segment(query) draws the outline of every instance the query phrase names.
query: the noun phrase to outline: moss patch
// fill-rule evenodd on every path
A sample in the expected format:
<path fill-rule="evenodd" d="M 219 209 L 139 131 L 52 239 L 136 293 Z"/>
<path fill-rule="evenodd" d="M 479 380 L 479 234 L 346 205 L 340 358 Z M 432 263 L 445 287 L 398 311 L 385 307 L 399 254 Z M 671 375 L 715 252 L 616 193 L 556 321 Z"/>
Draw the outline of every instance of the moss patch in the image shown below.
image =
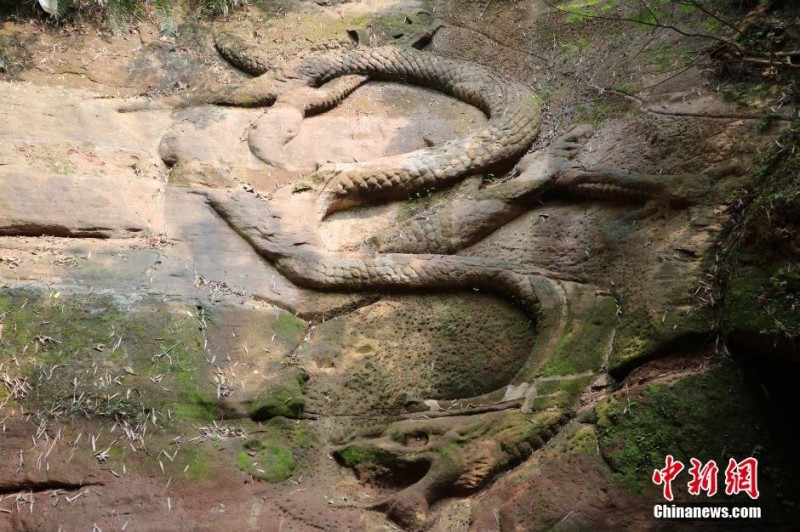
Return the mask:
<path fill-rule="evenodd" d="M 352 469 L 356 475 L 362 482 L 397 488 L 408 486 L 423 478 L 430 468 L 431 457 L 427 454 L 411 452 L 406 454 L 390 452 L 374 445 L 357 443 L 348 445 L 334 452 L 334 456 L 339 464 Z M 434 450 L 439 456 L 440 467 L 445 467 L 454 460 L 442 449 Z"/>
<path fill-rule="evenodd" d="M 270 482 L 281 482 L 300 472 L 307 470 L 311 463 L 312 453 L 317 444 L 317 438 L 306 423 L 291 421 L 284 418 L 274 418 L 263 424 L 253 437 L 243 442 L 237 456 L 236 462 L 240 469 L 256 478 Z"/>
<path fill-rule="evenodd" d="M 592 456 L 596 456 L 599 445 L 597 434 L 594 427 L 587 425 L 581 425 L 571 434 L 568 437 L 563 445 L 563 450 L 569 453 L 576 454 L 580 453 Z"/>
<path fill-rule="evenodd" d="M 800 335 L 800 276 L 797 268 L 800 246 L 800 158 L 794 149 L 800 140 L 800 128 L 787 130 L 776 142 L 777 147 L 763 157 L 752 177 L 752 191 L 737 201 L 742 207 L 734 214 L 731 229 L 721 244 L 720 277 L 719 282 L 722 299 L 722 325 L 737 349 L 763 353 L 774 353 L 800 360 L 797 339 Z"/>
<path fill-rule="evenodd" d="M 728 360 L 702 374 L 691 376 L 672 384 L 654 384 L 630 394 L 618 394 L 599 403 L 595 408 L 600 452 L 614 471 L 616 481 L 628 491 L 640 493 L 655 489 L 651 481 L 653 471 L 664 467 L 665 456 L 670 454 L 688 466 L 690 458 L 694 457 L 704 462 L 714 459 L 723 472 L 730 457 L 739 460 L 751 456 L 757 457 L 762 464 L 758 474 L 765 473 L 759 482 L 761 490 L 775 494 L 798 490 L 789 482 L 792 470 L 797 470 L 797 460 L 785 453 L 785 444 L 766 428 L 774 417 L 760 390 L 743 379 L 738 367 Z M 688 495 L 684 481 L 673 485 L 677 497 Z"/>
<path fill-rule="evenodd" d="M 341 465 L 351 468 L 364 463 L 383 465 L 391 465 L 395 460 L 394 455 L 378 447 L 360 444 L 350 444 L 341 449 L 336 451 L 334 455 Z"/>
<path fill-rule="evenodd" d="M 217 415 L 206 363 L 203 357 L 203 339 L 195 309 L 156 302 L 142 304 L 134 310 L 126 310 L 108 296 L 67 296 L 57 293 L 7 292 L 0 294 L 0 323 L 3 328 L 3 341 L 0 345 L 0 362 L 11 368 L 15 376 L 26 379 L 32 389 L 24 401 L 33 408 L 45 408 L 54 415 L 85 415 L 137 422 L 149 417 L 154 422 L 189 420 L 209 420 Z"/>
<path fill-rule="evenodd" d="M 303 386 L 307 376 L 300 371 L 290 371 L 278 377 L 255 397 L 250 413 L 252 419 L 258 421 L 270 419 L 276 417 L 298 418 L 302 412 L 305 405 L 305 399 L 303 395 Z"/>
<path fill-rule="evenodd" d="M 726 306 L 724 320 L 726 329 L 745 330 L 754 332 L 769 331 L 775 326 L 775 322 L 761 305 L 759 299 L 763 292 L 770 285 L 770 278 L 768 274 L 759 268 L 750 266 L 739 269 L 729 283 L 725 301 Z"/>
<path fill-rule="evenodd" d="M 632 305 L 625 308 L 617 333 L 615 348 L 609 361 L 609 369 L 612 373 L 639 365 L 660 353 L 684 346 L 692 347 L 697 346 L 702 339 L 708 337 L 712 318 L 711 308 L 694 305 L 688 313 L 682 309 L 671 308 L 659 314 L 654 313 L 646 307 L 638 305 Z"/>
<path fill-rule="evenodd" d="M 585 390 L 592 380 L 593 376 L 585 376 L 587 377 L 571 378 L 540 382 L 536 386 L 536 391 L 538 395 L 529 405 L 531 411 L 537 411 L 555 406 L 565 408 L 569 408 L 574 404 L 583 390 Z"/>
<path fill-rule="evenodd" d="M 273 330 L 278 335 L 285 341 L 293 345 L 295 345 L 300 342 L 305 334 L 308 324 L 301 319 L 288 312 L 281 312 L 276 321 Z"/>
<path fill-rule="evenodd" d="M 563 413 L 557 409 L 537 413 L 531 416 L 524 415 L 516 412 L 507 414 L 494 423 L 495 434 L 490 438 L 499 444 L 504 456 L 500 463 L 500 469 L 513 466 L 528 458 L 533 451 L 541 447 L 550 439 L 562 417 Z"/>
<path fill-rule="evenodd" d="M 210 478 L 211 464 L 212 457 L 209 455 L 210 451 L 203 447 L 182 449 L 178 455 L 180 457 L 178 464 L 183 466 L 182 470 L 189 480 L 196 481 L 206 480 Z"/>
<path fill-rule="evenodd" d="M 239 453 L 237 457 L 237 463 L 240 469 L 266 481 L 271 482 L 281 482 L 291 477 L 294 473 L 296 464 L 292 452 L 285 447 L 272 445 L 267 447 L 261 447 L 257 449 L 250 449 Z"/>
<path fill-rule="evenodd" d="M 566 332 L 559 341 L 552 354 L 536 374 L 541 377 L 568 375 L 590 371 L 595 373 L 603 364 L 610 334 L 616 324 L 616 302 L 611 298 L 605 298 L 600 302 L 596 311 L 588 318 L 580 322 L 578 326 Z"/>

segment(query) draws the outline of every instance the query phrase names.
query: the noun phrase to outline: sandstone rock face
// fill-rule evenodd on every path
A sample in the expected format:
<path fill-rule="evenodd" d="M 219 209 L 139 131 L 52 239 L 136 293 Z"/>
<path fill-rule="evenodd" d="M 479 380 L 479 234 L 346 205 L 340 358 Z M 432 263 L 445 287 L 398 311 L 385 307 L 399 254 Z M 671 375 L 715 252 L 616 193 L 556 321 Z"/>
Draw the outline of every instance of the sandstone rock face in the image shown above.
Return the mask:
<path fill-rule="evenodd" d="M 0 175 L 0 194 L 5 200 L 0 208 L 0 234 L 7 236 L 43 236 L 101 238 L 122 238 L 163 231 L 164 196 L 164 185 L 154 180 L 134 180 L 105 177 L 42 175 L 22 173 Z"/>
<path fill-rule="evenodd" d="M 668 37 L 610 25 L 593 32 L 541 3 L 370 0 L 361 2 L 256 3 L 217 21 L 186 21 L 170 36 L 145 23 L 118 39 L 6 22 L 0 29 L 0 74 L 15 78 L 0 86 L 0 529 L 155 529 L 238 527 L 245 530 L 518 530 L 652 527 L 652 506 L 660 497 L 649 481 L 655 455 L 689 449 L 701 458 L 761 449 L 770 526 L 794 522 L 782 501 L 793 488 L 781 484 L 781 431 L 760 434 L 767 377 L 752 394 L 737 369 L 715 358 L 714 253 L 728 207 L 745 184 L 758 147 L 774 140 L 757 134 L 759 120 L 719 97 L 709 72 L 690 64 L 684 78 L 658 70 L 677 44 Z M 757 326 L 767 346 L 772 319 L 749 320 L 748 303 L 765 296 L 764 310 L 791 313 L 792 270 L 777 276 L 771 291 L 758 293 L 750 281 L 774 282 L 763 271 L 747 270 L 726 288 L 739 313 L 722 317 L 739 335 Z M 792 188 L 784 183 L 774 235 L 777 243 L 786 231 Z M 225 63 L 218 51 L 259 78 L 252 79 Z"/>

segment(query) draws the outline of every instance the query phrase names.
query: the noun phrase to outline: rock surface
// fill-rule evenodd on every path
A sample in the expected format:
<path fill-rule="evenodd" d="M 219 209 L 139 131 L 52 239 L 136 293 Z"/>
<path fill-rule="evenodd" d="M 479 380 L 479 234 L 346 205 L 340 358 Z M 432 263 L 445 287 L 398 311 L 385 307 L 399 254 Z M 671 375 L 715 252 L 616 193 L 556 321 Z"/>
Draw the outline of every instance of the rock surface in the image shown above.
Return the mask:
<path fill-rule="evenodd" d="M 712 88 L 720 79 L 693 63 L 681 77 L 670 75 L 687 43 L 667 33 L 652 35 L 613 21 L 574 22 L 541 2 L 371 1 L 265 3 L 245 7 L 216 22 L 184 20 L 174 38 L 145 22 L 122 38 L 5 20 L 0 32 L 0 59 L 9 80 L 0 82 L 0 463 L 0 530 L 55 529 L 151 530 L 235 527 L 248 530 L 375 530 L 396 527 L 435 530 L 649 528 L 660 494 L 649 481 L 654 465 L 679 449 L 703 459 L 760 448 L 768 526 L 795 522 L 794 489 L 781 476 L 797 469 L 762 391 L 782 390 L 771 375 L 758 374 L 755 386 L 715 355 L 714 256 L 729 208 L 775 136 L 759 132 L 764 108 L 739 109 Z M 245 108 L 208 105 L 118 113 L 122 101 L 155 102 L 163 96 L 223 88 L 246 77 L 225 64 L 213 49 L 212 34 L 224 30 L 246 35 L 259 52 L 257 61 L 275 65 L 324 49 L 416 41 L 429 31 L 427 52 L 484 65 L 537 90 L 534 105 L 544 108 L 542 129 L 527 157 L 468 177 L 447 190 L 426 190 L 401 200 L 336 212 L 317 227 L 313 214 L 279 198 L 303 196 L 320 164 L 362 162 L 445 144 L 484 127 L 488 118 L 475 107 L 428 89 L 381 81 L 363 84 L 333 110 L 306 118 L 289 107 Z M 534 272 L 538 311 L 483 289 L 387 291 L 318 291 L 293 284 L 255 241 L 280 215 L 290 220 L 301 247 L 312 241 L 327 253 L 369 257 L 378 252 L 455 253 L 453 261 L 494 261 Z M 726 287 L 735 342 L 768 350 L 775 333 L 774 311 L 791 315 L 792 270 L 779 274 L 750 255 L 747 265 Z M 769 232 L 778 243 L 791 225 L 790 183 L 773 182 L 779 214 Z M 599 171 L 607 181 L 581 190 L 555 181 Z M 645 197 L 613 188 L 620 182 L 644 184 L 665 194 Z M 614 89 L 623 78 L 638 89 L 634 98 Z M 759 296 L 769 315 L 746 312 Z M 777 351 L 791 359 L 797 348 L 785 341 Z M 746 214 L 758 228 L 758 203 Z M 755 283 L 776 283 L 765 293 Z"/>

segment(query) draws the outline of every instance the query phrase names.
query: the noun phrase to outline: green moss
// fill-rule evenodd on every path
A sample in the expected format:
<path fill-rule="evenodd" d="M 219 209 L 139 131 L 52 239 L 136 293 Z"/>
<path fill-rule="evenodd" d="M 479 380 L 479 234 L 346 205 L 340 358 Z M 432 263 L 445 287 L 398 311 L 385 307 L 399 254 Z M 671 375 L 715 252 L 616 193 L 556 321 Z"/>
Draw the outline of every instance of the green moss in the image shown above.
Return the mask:
<path fill-rule="evenodd" d="M 552 410 L 545 412 L 541 412 L 530 415 L 526 415 L 518 412 L 508 413 L 495 423 L 496 434 L 492 438 L 497 441 L 506 442 L 529 441 L 535 437 L 540 437 L 545 434 L 550 432 L 562 417 L 563 413 L 559 411 Z"/>
<path fill-rule="evenodd" d="M 595 456 L 599 445 L 595 428 L 589 425 L 582 425 L 569 436 L 565 445 L 565 449 L 573 454 L 583 453 L 591 456 Z"/>
<path fill-rule="evenodd" d="M 587 38 L 582 36 L 577 38 L 574 42 L 565 43 L 561 43 L 561 46 L 564 52 L 567 57 L 572 57 L 578 55 L 579 51 L 581 53 L 591 50 L 591 41 Z"/>
<path fill-rule="evenodd" d="M 725 327 L 746 330 L 755 332 L 771 329 L 774 325 L 774 321 L 759 304 L 758 299 L 770 282 L 770 276 L 759 268 L 750 266 L 738 269 L 729 283 L 725 298 Z"/>
<path fill-rule="evenodd" d="M 343 419 L 336 433 L 330 435 L 330 441 L 335 444 L 340 445 L 350 441 L 371 438 L 377 438 L 382 436 L 389 427 L 393 417 L 377 417 L 373 418 L 363 418 Z M 399 432 L 393 431 L 393 434 L 402 437 Z"/>
<path fill-rule="evenodd" d="M 69 299 L 56 292 L 44 294 L 19 292 L 0 293 L 0 313 L 3 317 L 3 341 L 0 345 L 0 362 L 16 359 L 29 373 L 33 371 L 35 365 L 63 365 L 75 363 L 78 355 L 83 352 L 104 350 L 111 334 L 124 319 L 124 313 L 118 310 L 109 298 L 96 296 L 73 299 Z"/>
<path fill-rule="evenodd" d="M 346 467 L 351 468 L 361 464 L 371 464 L 375 465 L 384 464 L 393 464 L 397 459 L 389 452 L 374 446 L 359 444 L 350 444 L 341 449 L 335 451 L 334 455 L 341 464 Z"/>
<path fill-rule="evenodd" d="M 305 407 L 305 399 L 303 393 L 303 384 L 306 377 L 301 371 L 291 371 L 279 376 L 255 396 L 250 412 L 250 417 L 257 421 L 265 420 L 277 417 L 298 418 Z"/>
<path fill-rule="evenodd" d="M 269 446 L 256 453 L 249 451 L 241 451 L 237 456 L 237 465 L 243 471 L 257 478 L 271 482 L 281 482 L 291 477 L 295 471 L 295 463 L 294 456 L 290 450 L 281 446 Z"/>
<path fill-rule="evenodd" d="M 298 396 L 291 390 L 284 388 L 280 388 L 272 393 L 268 399 L 259 401 L 251 411 L 250 417 L 255 420 L 265 420 L 280 416 L 291 418 L 298 418 L 302 412 L 305 405 L 305 401 L 302 396 Z"/>
<path fill-rule="evenodd" d="M 643 306 L 629 306 L 625 308 L 617 332 L 615 347 L 609 361 L 609 370 L 613 372 L 623 367 L 631 367 L 639 361 L 647 360 L 660 350 L 685 343 L 694 342 L 693 338 L 704 338 L 708 335 L 709 323 L 712 319 L 712 309 L 699 303 L 692 306 L 690 312 L 672 308 L 659 314 L 654 313 Z"/>
<path fill-rule="evenodd" d="M 526 459 L 537 449 L 541 448 L 550 437 L 563 415 L 561 410 L 553 409 L 546 411 L 538 412 L 531 415 L 525 415 L 518 412 L 509 413 L 494 421 L 488 432 L 491 436 L 491 440 L 498 443 L 503 454 L 499 468 L 511 467 Z M 480 435 L 485 438 L 485 433 Z"/>
<path fill-rule="evenodd" d="M 251 456 L 245 451 L 241 451 L 237 454 L 237 458 L 236 462 L 239 469 L 244 472 L 251 473 L 253 469 L 255 462 L 253 462 Z"/>
<path fill-rule="evenodd" d="M 796 338 L 800 335 L 800 291 L 791 285 L 798 272 L 791 267 L 783 268 L 779 263 L 766 270 L 751 265 L 739 267 L 728 281 L 724 300 L 723 327 L 735 348 L 751 351 L 779 353 L 784 356 L 797 356 Z"/>
<path fill-rule="evenodd" d="M 663 327 L 659 327 L 661 320 L 651 315 L 645 307 L 628 307 L 623 314 L 620 324 L 610 365 L 612 369 L 646 355 L 663 340 Z"/>
<path fill-rule="evenodd" d="M 292 344 L 296 344 L 300 342 L 305 334 L 308 324 L 299 318 L 288 312 L 281 312 L 274 326 L 274 332 L 281 337 L 285 341 Z"/>
<path fill-rule="evenodd" d="M 376 350 L 374 345 L 370 344 L 365 344 L 356 348 L 356 352 L 363 354 L 365 354 L 373 352 Z"/>
<path fill-rule="evenodd" d="M 663 73 L 686 65 L 692 60 L 692 56 L 689 52 L 682 50 L 678 50 L 670 46 L 664 45 L 659 48 L 647 51 L 644 55 L 648 61 L 656 67 L 656 72 Z"/>
<path fill-rule="evenodd" d="M 216 403 L 208 395 L 190 393 L 186 400 L 167 403 L 166 406 L 169 410 L 173 419 L 177 421 L 210 421 L 219 418 L 219 410 Z"/>
<path fill-rule="evenodd" d="M 203 356 L 203 338 L 193 311 L 181 306 L 169 306 L 159 302 L 143 303 L 134 310 L 127 310 L 107 296 L 66 296 L 56 293 L 20 292 L 0 293 L 0 313 L 3 317 L 3 341 L 0 345 L 0 362 L 18 361 L 14 364 L 16 376 L 27 378 L 33 392 L 24 400 L 33 408 L 43 405 L 51 411 L 66 415 L 88 415 L 135 422 L 153 414 L 158 419 L 211 419 L 217 415 L 206 365 Z M 105 397 L 105 401 L 73 401 L 73 394 L 85 397 Z"/>
<path fill-rule="evenodd" d="M 670 454 L 687 464 L 692 456 L 703 461 L 731 457 L 742 458 L 751 455 L 761 439 L 758 402 L 750 390 L 743 386 L 737 370 L 731 362 L 724 363 L 702 374 L 691 376 L 671 385 L 650 385 L 643 391 L 632 396 L 618 395 L 600 402 L 595 408 L 600 449 L 604 457 L 615 473 L 617 481 L 631 492 L 642 492 L 652 487 L 651 477 L 653 470 L 664 466 L 665 456 Z"/>
<path fill-rule="evenodd" d="M 563 401 L 563 396 L 561 394 L 553 396 L 537 396 L 530 401 L 529 407 L 531 411 L 543 411 L 561 405 L 566 401 Z"/>
<path fill-rule="evenodd" d="M 140 351 L 129 357 L 135 368 L 144 367 L 142 373 L 148 377 L 157 378 L 161 375 L 165 377 L 159 382 L 170 391 L 163 399 L 162 408 L 169 408 L 177 421 L 190 420 L 210 420 L 219 416 L 208 374 L 208 368 L 203 355 L 203 339 L 197 319 L 192 311 L 182 307 L 157 307 L 152 310 L 145 310 L 139 317 L 145 327 L 139 332 L 143 334 L 158 332 L 158 352 L 145 359 Z M 156 325 L 156 331 L 146 329 Z"/>
<path fill-rule="evenodd" d="M 257 434 L 242 443 L 242 449 L 237 455 L 237 464 L 240 469 L 257 478 L 271 482 L 280 482 L 294 475 L 307 469 L 311 464 L 312 452 L 317 446 L 317 439 L 307 424 L 276 417 L 263 424 Z"/>
<path fill-rule="evenodd" d="M 347 397 L 359 396 L 371 404 L 380 404 L 387 408 L 402 408 L 423 398 L 445 399 L 474 396 L 493 391 L 506 385 L 528 358 L 533 345 L 534 333 L 530 319 L 506 302 L 493 297 L 469 294 L 441 296 L 411 296 L 401 304 L 393 318 L 394 328 L 387 327 L 385 316 L 371 312 L 363 312 L 364 319 L 357 323 L 340 320 L 326 322 L 315 329 L 315 359 L 330 364 L 347 364 L 347 370 L 336 384 L 345 388 Z M 401 345 L 411 346 L 411 350 L 401 354 Z M 380 347 L 373 340 L 377 337 L 383 338 Z M 403 364 L 397 364 L 397 356 L 405 357 Z M 465 348 L 471 355 L 464 357 Z M 417 308 L 426 310 L 418 313 Z"/>
<path fill-rule="evenodd" d="M 183 448 L 178 456 L 180 457 L 179 464 L 182 464 L 185 469 L 185 473 L 190 480 L 195 481 L 205 480 L 210 478 L 210 457 L 207 450 L 203 448 L 190 448 Z"/>
<path fill-rule="evenodd" d="M 529 404 L 531 411 L 538 411 L 555 406 L 568 408 L 575 403 L 582 391 L 586 389 L 592 379 L 592 376 L 584 376 L 586 377 L 571 378 L 540 382 L 536 384 L 536 390 L 538 397 L 534 398 Z"/>
<path fill-rule="evenodd" d="M 572 378 L 553 380 L 541 382 L 538 382 L 536 388 L 537 394 L 546 395 L 553 393 L 563 392 L 569 395 L 573 395 L 583 390 L 590 382 L 592 378 L 590 375 L 585 377 Z"/>
<path fill-rule="evenodd" d="M 427 395 L 436 398 L 466 397 L 478 395 L 500 388 L 509 382 L 524 363 L 526 359 L 509 356 L 517 349 L 523 352 L 530 352 L 534 333 L 533 323 L 530 318 L 509 305 L 504 309 L 509 311 L 507 321 L 500 323 L 502 337 L 520 339 L 518 346 L 513 350 L 499 343 L 488 342 L 484 345 L 476 345 L 470 352 L 470 357 L 463 357 L 461 352 L 454 350 L 452 346 L 463 344 L 463 334 L 470 332 L 465 324 L 475 324 L 479 313 L 473 305 L 466 305 L 459 299 L 436 309 L 437 321 L 436 333 L 431 342 L 431 350 L 437 354 L 435 371 L 429 372 L 428 378 L 433 392 Z M 496 348 L 509 350 L 504 353 Z"/>
<path fill-rule="evenodd" d="M 734 344 L 741 349 L 778 353 L 783 356 L 797 357 L 796 337 L 800 336 L 800 278 L 797 270 L 798 252 L 800 245 L 800 159 L 793 148 L 800 142 L 800 128 L 787 129 L 776 141 L 773 150 L 765 154 L 751 176 L 750 192 L 733 202 L 742 207 L 734 213 L 730 231 L 720 245 L 719 277 L 718 282 L 722 292 L 723 327 Z"/>
<path fill-rule="evenodd" d="M 536 374 L 541 377 L 568 375 L 590 371 L 595 373 L 602 366 L 611 332 L 616 325 L 616 302 L 611 298 L 604 298 L 599 304 L 596 311 L 592 313 L 592 318 L 584 320 L 575 328 L 567 332 L 561 337 L 552 354 Z"/>
<path fill-rule="evenodd" d="M 457 474 L 464 470 L 464 449 L 455 443 L 448 443 L 436 449 L 435 451 L 439 459 L 437 466 L 443 474 Z"/>
<path fill-rule="evenodd" d="M 569 0 L 558 6 L 566 13 L 566 21 L 570 23 L 579 23 L 588 20 L 592 17 L 610 10 L 618 4 L 618 0 Z"/>

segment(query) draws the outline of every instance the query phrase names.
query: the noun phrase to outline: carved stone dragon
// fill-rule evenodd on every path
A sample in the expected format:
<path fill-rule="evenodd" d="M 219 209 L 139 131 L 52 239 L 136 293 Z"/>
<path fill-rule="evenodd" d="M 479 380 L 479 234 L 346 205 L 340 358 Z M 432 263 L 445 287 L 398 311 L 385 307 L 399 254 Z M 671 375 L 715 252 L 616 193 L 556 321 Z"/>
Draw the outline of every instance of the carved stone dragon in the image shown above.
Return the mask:
<path fill-rule="evenodd" d="M 216 47 L 232 64 L 258 77 L 224 89 L 127 102 L 121 111 L 211 104 L 266 108 L 280 116 L 283 134 L 255 127 L 248 138 L 254 153 L 274 166 L 290 167 L 274 154 L 299 131 L 303 117 L 332 108 L 368 80 L 387 80 L 432 88 L 480 108 L 489 117 L 484 126 L 470 135 L 429 148 L 360 163 L 323 164 L 307 180 L 280 189 L 265 197 L 245 191 L 206 191 L 211 206 L 261 254 L 292 282 L 309 288 L 328 291 L 445 290 L 481 289 L 511 298 L 538 316 L 538 337 L 532 355 L 508 387 L 482 396 L 451 401 L 421 400 L 407 418 L 391 425 L 380 438 L 350 444 L 336 451 L 337 459 L 366 477 L 380 470 L 411 468 L 413 464 L 427 464 L 419 479 L 378 505 L 404 526 L 419 527 L 427 520 L 427 508 L 453 486 L 464 490 L 477 488 L 503 468 L 530 455 L 564 420 L 561 412 L 549 410 L 551 394 L 541 392 L 547 380 L 540 371 L 554 349 L 568 350 L 587 321 L 614 321 L 616 307 L 611 297 L 566 275 L 489 258 L 450 255 L 474 243 L 522 213 L 547 193 L 641 202 L 656 198 L 674 204 L 687 203 L 708 184 L 699 181 L 695 192 L 668 188 L 664 181 L 607 169 L 577 169 L 570 161 L 580 143 L 592 133 L 589 126 L 578 126 L 545 149 L 527 155 L 517 166 L 518 177 L 458 200 L 442 209 L 414 217 L 374 237 L 374 252 L 331 252 L 325 249 L 318 226 L 331 213 L 365 203 L 406 198 L 425 189 L 441 190 L 463 178 L 515 160 L 529 149 L 540 129 L 540 106 L 530 88 L 484 67 L 412 49 L 383 47 L 315 53 L 280 68 L 270 69 L 237 48 L 235 39 L 219 38 Z M 613 327 L 588 349 L 596 351 L 572 377 L 585 384 L 602 368 L 613 340 Z M 476 413 L 469 422 L 454 423 L 447 411 L 455 407 Z"/>

